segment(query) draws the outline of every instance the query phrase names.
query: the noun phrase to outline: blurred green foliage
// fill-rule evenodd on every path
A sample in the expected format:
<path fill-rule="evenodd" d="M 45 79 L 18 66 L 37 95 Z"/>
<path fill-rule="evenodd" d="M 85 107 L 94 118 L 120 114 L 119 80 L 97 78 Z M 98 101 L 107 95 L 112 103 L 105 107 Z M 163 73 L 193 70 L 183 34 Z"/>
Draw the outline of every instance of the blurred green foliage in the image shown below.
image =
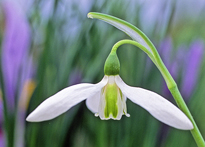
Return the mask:
<path fill-rule="evenodd" d="M 129 37 L 115 28 L 105 23 L 95 20 L 87 19 L 86 16 L 89 11 L 94 11 L 109 14 L 125 20 L 133 24 L 145 32 L 158 48 L 161 42 L 168 36 L 173 39 L 173 45 L 172 52 L 176 52 L 179 46 L 183 44 L 190 45 L 192 41 L 199 38 L 205 41 L 205 25 L 204 27 L 205 18 L 197 15 L 190 17 L 183 17 L 182 10 L 176 11 L 183 8 L 175 1 L 157 1 L 150 4 L 148 2 L 129 0 L 128 1 L 118 0 L 109 1 L 103 0 L 93 0 L 69 1 L 57 0 L 50 2 L 43 0 L 35 0 L 29 8 L 27 14 L 32 30 L 32 42 L 30 52 L 34 58 L 34 62 L 37 66 L 35 80 L 36 84 L 36 88 L 31 98 L 27 112 L 27 114 L 36 108 L 43 100 L 60 90 L 70 85 L 82 82 L 96 83 L 100 81 L 104 75 L 103 71 L 104 63 L 113 45 L 118 41 Z M 96 117 L 86 108 L 85 102 L 80 103 L 64 114 L 52 120 L 39 123 L 26 123 L 25 142 L 27 147 L 59 147 L 63 146 L 76 147 L 132 147 L 136 146 L 143 147 L 174 147 L 178 146 L 183 147 L 195 147 L 196 145 L 189 131 L 182 131 L 168 127 L 156 120 L 143 109 L 127 100 L 128 113 L 132 116 L 129 118 L 124 117 L 119 121 L 110 120 L 108 121 L 103 121 Z M 120 75 L 128 85 L 142 87 L 156 92 L 162 95 L 164 86 L 163 79 L 160 73 L 148 57 L 140 50 L 130 45 L 124 45 L 118 50 L 118 54 L 121 65 Z M 203 72 L 205 69 L 205 59 L 203 59 L 196 86 L 192 94 L 187 103 L 204 137 L 205 135 L 204 114 L 205 116 L 204 99 L 205 76 Z M 154 15 L 147 15 L 143 13 L 149 10 L 156 4 L 160 11 Z M 155 23 L 149 21 L 152 16 L 156 19 Z M 201 10 L 200 16 L 205 11 Z M 142 19 L 148 20 L 144 23 Z M 50 7 L 48 9 L 48 2 Z M 76 75 L 80 75 L 80 78 Z"/>

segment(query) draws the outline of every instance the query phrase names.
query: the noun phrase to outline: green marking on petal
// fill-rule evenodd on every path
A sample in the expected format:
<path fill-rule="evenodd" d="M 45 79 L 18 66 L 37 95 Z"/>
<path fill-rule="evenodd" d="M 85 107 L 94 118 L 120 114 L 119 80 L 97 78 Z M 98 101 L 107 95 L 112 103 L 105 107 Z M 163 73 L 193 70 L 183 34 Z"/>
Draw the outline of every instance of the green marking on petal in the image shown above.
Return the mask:
<path fill-rule="evenodd" d="M 104 111 L 105 115 L 105 118 L 108 118 L 112 116 L 115 118 L 117 117 L 118 113 L 118 107 L 117 103 L 118 97 L 118 88 L 116 84 L 108 84 L 105 90 L 105 99 L 106 103 Z"/>

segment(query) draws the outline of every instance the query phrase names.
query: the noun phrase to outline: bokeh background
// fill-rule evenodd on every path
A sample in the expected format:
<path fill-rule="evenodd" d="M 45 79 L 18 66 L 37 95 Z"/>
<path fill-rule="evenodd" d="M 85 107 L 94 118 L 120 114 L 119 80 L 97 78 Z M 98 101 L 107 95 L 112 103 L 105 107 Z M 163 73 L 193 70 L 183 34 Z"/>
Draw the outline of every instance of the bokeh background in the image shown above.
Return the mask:
<path fill-rule="evenodd" d="M 140 28 L 150 39 L 156 47 L 165 64 L 174 78 L 203 136 L 205 136 L 205 73 L 205 60 L 204 56 L 205 46 L 205 2 L 202 0 L 166 0 L 114 0 L 110 1 L 106 0 L 14 0 L 16 1 L 0 0 L 0 46 L 1 50 L 0 54 L 1 58 L 0 73 L 0 147 L 107 147 L 196 147 L 194 140 L 189 131 L 183 131 L 172 128 L 162 123 L 155 119 L 145 110 L 127 100 L 128 113 L 132 116 L 130 118 L 124 117 L 119 121 L 110 120 L 108 121 L 103 121 L 96 117 L 87 109 L 84 101 L 71 109 L 64 114 L 52 120 L 38 123 L 30 123 L 25 121 L 26 116 L 44 100 L 51 95 L 64 88 L 71 85 L 83 82 L 96 83 L 100 81 L 104 75 L 103 70 L 104 63 L 113 45 L 118 41 L 122 39 L 130 39 L 127 35 L 110 25 L 98 20 L 87 19 L 87 13 L 91 11 L 109 14 L 125 20 Z M 123 45 L 118 51 L 121 67 L 120 75 L 127 84 L 140 87 L 154 91 L 163 96 L 173 103 L 176 104 L 168 90 L 161 74 L 145 53 L 133 46 L 129 45 Z"/>

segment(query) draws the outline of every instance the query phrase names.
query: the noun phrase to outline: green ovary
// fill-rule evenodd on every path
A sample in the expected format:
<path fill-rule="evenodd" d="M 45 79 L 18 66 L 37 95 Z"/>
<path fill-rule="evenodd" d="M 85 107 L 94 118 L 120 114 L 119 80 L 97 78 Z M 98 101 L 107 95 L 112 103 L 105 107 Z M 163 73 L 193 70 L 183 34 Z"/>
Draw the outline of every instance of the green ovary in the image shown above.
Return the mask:
<path fill-rule="evenodd" d="M 117 106 L 118 96 L 119 90 L 116 84 L 108 84 L 105 90 L 106 90 L 105 93 L 105 102 L 106 100 L 104 112 L 105 118 L 108 118 L 114 116 L 112 117 L 116 118 L 118 114 L 118 104 Z"/>

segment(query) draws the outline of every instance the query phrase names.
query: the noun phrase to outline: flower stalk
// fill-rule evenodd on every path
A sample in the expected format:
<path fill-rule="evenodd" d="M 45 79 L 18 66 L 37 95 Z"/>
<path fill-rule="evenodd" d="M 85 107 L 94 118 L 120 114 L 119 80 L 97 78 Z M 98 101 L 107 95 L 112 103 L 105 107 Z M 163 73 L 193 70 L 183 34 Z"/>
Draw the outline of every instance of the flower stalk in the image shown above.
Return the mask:
<path fill-rule="evenodd" d="M 99 19 L 114 26 L 120 30 L 124 32 L 134 40 L 135 41 L 129 40 L 124 40 L 120 41 L 114 45 L 113 50 L 115 50 L 116 51 L 119 46 L 123 44 L 131 44 L 136 46 L 143 50 L 150 58 L 160 71 L 165 80 L 165 81 L 175 100 L 180 109 L 187 115 L 192 122 L 194 127 L 191 131 L 192 134 L 198 146 L 199 147 L 205 147 L 205 143 L 203 138 L 191 114 L 182 97 L 177 87 L 177 85 L 167 69 L 161 59 L 154 45 L 153 44 L 145 34 L 139 29 L 133 25 L 123 20 L 110 15 L 105 14 L 101 13 L 91 12 L 87 14 L 88 18 L 94 18 Z"/>
<path fill-rule="evenodd" d="M 139 43 L 135 41 L 125 39 L 127 40 L 122 40 L 117 42 L 113 47 L 111 53 L 114 52 L 115 54 L 118 48 L 119 47 L 124 44 L 130 44 L 135 46 L 143 50 L 150 58 L 158 68 L 160 71 L 165 80 L 168 87 L 178 106 L 187 116 L 191 121 L 193 124 L 194 128 L 191 130 L 190 130 L 192 135 L 194 138 L 198 147 L 205 147 L 205 143 L 203 138 L 192 116 L 185 102 L 180 93 L 176 83 L 167 69 L 160 57 L 158 53 L 154 55 L 156 56 L 154 58 L 153 55 L 148 53 L 146 49 L 146 48 Z"/>

